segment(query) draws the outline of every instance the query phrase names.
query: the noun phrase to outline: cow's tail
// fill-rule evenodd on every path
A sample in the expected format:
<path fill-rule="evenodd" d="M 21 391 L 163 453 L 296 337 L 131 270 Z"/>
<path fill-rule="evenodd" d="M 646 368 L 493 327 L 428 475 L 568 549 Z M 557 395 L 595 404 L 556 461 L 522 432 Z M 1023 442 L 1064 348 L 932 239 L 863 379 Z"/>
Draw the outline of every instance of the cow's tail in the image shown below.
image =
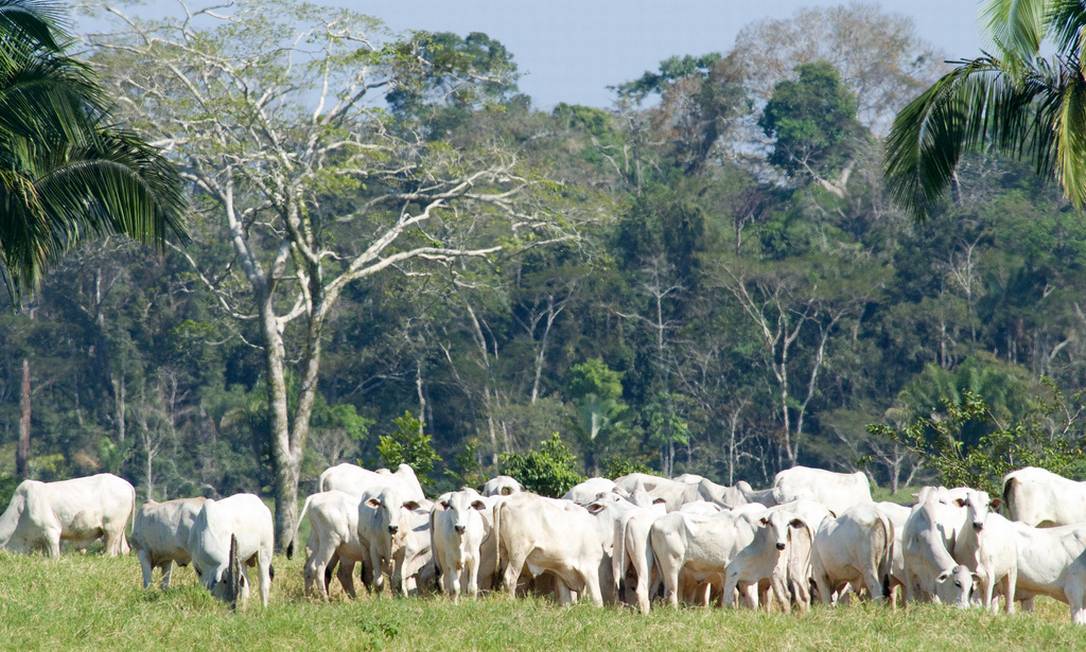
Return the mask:
<path fill-rule="evenodd" d="M 121 534 L 121 539 L 120 552 L 123 554 L 130 552 L 130 545 L 128 540 L 134 531 L 134 524 L 136 513 L 137 501 L 135 488 L 130 486 L 130 511 L 125 528 Z"/>
<path fill-rule="evenodd" d="M 889 598 L 892 590 L 891 581 L 895 537 L 893 525 L 889 518 L 880 510 L 876 509 L 878 516 L 878 528 L 880 532 L 876 532 L 872 539 L 871 553 L 873 557 L 872 561 L 872 567 L 876 568 L 878 576 L 882 584 L 883 598 Z M 878 541 L 881 533 L 882 540 Z"/>
<path fill-rule="evenodd" d="M 1002 510 L 1005 515 L 1009 518 L 1013 518 L 1014 513 L 1013 504 L 1013 497 L 1015 493 L 1015 486 L 1021 483 L 1012 473 L 1004 479 L 1002 494 L 1003 501 Z"/>
<path fill-rule="evenodd" d="M 287 545 L 285 550 L 288 560 L 293 558 L 294 551 L 299 529 L 300 528 L 310 504 L 313 495 L 309 495 L 306 499 L 303 505 L 303 508 L 297 519 L 291 538 Z"/>

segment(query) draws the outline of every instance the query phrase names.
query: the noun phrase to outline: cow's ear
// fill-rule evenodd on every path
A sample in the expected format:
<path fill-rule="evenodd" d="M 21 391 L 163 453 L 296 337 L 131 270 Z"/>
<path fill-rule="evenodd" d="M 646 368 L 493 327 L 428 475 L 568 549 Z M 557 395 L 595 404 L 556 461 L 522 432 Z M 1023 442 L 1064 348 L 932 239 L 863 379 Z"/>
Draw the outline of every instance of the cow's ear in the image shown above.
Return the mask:
<path fill-rule="evenodd" d="M 596 514 L 604 509 L 604 505 L 598 502 L 594 502 L 585 507 L 591 514 Z"/>
<path fill-rule="evenodd" d="M 486 509 L 486 505 L 484 501 L 476 500 L 471 503 L 471 507 L 479 511 L 483 511 Z"/>
<path fill-rule="evenodd" d="M 371 498 L 366 501 L 366 504 L 372 508 L 378 508 L 382 505 L 379 498 Z"/>
<path fill-rule="evenodd" d="M 439 501 L 439 504 L 443 510 L 445 510 L 449 508 L 449 502 L 446 500 L 441 500 L 443 501 Z"/>
<path fill-rule="evenodd" d="M 403 503 L 403 507 L 409 510 L 415 510 L 419 508 L 419 503 L 415 501 L 407 501 Z"/>
<path fill-rule="evenodd" d="M 769 522 L 768 518 L 764 517 L 763 517 L 759 519 L 758 523 L 762 526 L 767 526 Z"/>
<path fill-rule="evenodd" d="M 989 505 L 991 509 L 995 510 L 999 510 L 1002 505 L 1002 498 L 995 498 L 990 501 Z"/>
<path fill-rule="evenodd" d="M 793 528 L 799 529 L 800 528 L 806 527 L 806 523 L 800 518 L 797 518 L 790 520 L 789 525 Z"/>
<path fill-rule="evenodd" d="M 965 507 L 966 505 L 966 500 L 959 498 L 958 498 L 953 501 L 958 507 Z"/>
<path fill-rule="evenodd" d="M 658 498 L 660 497 L 656 498 L 652 501 L 652 504 L 663 504 L 667 501 L 663 498 Z"/>
<path fill-rule="evenodd" d="M 936 580 L 939 582 L 944 582 L 950 577 L 950 573 L 947 571 L 943 571 L 945 572 L 940 573 Z"/>

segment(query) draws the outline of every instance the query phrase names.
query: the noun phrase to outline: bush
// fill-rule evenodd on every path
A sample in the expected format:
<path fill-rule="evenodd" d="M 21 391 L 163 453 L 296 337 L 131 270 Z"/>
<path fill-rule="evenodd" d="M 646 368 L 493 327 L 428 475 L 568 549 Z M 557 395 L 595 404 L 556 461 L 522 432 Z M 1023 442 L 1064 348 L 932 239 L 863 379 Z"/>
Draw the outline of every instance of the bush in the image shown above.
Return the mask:
<path fill-rule="evenodd" d="M 391 434 L 379 436 L 378 452 L 384 464 L 392 470 L 402 463 L 411 466 L 422 485 L 429 488 L 433 481 L 431 477 L 435 464 L 441 459 L 434 449 L 431 436 L 422 432 L 419 420 L 409 412 L 405 413 L 392 421 L 397 428 Z"/>
<path fill-rule="evenodd" d="M 606 477 L 612 479 L 633 473 L 652 473 L 652 469 L 645 463 L 627 458 L 612 458 L 606 463 L 604 472 Z"/>
<path fill-rule="evenodd" d="M 575 455 L 557 433 L 553 433 L 551 438 L 540 443 L 537 448 L 525 453 L 507 453 L 502 456 L 503 472 L 517 479 L 525 489 L 545 496 L 560 497 L 585 478 L 577 471 L 577 461 Z"/>

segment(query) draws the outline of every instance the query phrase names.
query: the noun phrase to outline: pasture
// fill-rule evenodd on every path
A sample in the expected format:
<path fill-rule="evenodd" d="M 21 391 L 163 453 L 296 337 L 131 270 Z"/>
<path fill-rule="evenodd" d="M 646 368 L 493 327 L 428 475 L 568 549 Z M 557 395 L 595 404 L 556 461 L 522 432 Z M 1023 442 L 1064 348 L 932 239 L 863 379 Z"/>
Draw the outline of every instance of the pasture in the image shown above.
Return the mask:
<path fill-rule="evenodd" d="M 511 600 L 500 594 L 455 605 L 440 596 L 412 599 L 365 597 L 351 603 L 336 589 L 327 605 L 302 596 L 302 560 L 277 557 L 271 607 L 263 611 L 256 600 L 237 615 L 197 586 L 190 568 L 175 570 L 173 589 L 142 591 L 138 564 L 134 557 L 106 558 L 94 555 L 65 554 L 59 561 L 0 553 L 0 648 L 7 650 L 111 649 L 262 650 L 388 649 L 393 650 L 673 650 L 704 649 L 781 650 L 785 649 L 914 650 L 1060 650 L 1086 648 L 1086 629 L 1071 626 L 1065 605 L 1039 599 L 1037 612 L 1010 617 L 924 605 L 893 611 L 878 605 L 853 605 L 833 609 L 815 605 L 808 615 L 684 608 L 677 611 L 660 607 L 644 618 L 627 608 L 597 609 L 585 603 L 565 609 L 543 599 Z"/>

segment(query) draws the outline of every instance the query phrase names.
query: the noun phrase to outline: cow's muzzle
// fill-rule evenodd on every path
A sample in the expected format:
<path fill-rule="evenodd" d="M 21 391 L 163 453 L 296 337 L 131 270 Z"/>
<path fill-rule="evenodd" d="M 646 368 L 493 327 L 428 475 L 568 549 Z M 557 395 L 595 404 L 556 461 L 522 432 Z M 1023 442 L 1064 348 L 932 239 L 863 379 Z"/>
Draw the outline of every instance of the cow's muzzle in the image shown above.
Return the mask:
<path fill-rule="evenodd" d="M 466 530 L 466 526 L 460 525 L 456 525 L 455 524 L 454 529 L 457 534 L 464 534 Z"/>
<path fill-rule="evenodd" d="M 786 548 L 786 544 L 784 543 L 777 543 L 776 546 L 777 549 L 782 551 Z"/>
<path fill-rule="evenodd" d="M 399 527 L 395 525 L 391 525 L 387 527 L 390 534 L 396 534 L 398 531 Z"/>
<path fill-rule="evenodd" d="M 973 528 L 978 531 L 979 531 L 983 530 L 984 526 L 984 524 L 980 522 L 974 522 L 973 524 Z"/>

